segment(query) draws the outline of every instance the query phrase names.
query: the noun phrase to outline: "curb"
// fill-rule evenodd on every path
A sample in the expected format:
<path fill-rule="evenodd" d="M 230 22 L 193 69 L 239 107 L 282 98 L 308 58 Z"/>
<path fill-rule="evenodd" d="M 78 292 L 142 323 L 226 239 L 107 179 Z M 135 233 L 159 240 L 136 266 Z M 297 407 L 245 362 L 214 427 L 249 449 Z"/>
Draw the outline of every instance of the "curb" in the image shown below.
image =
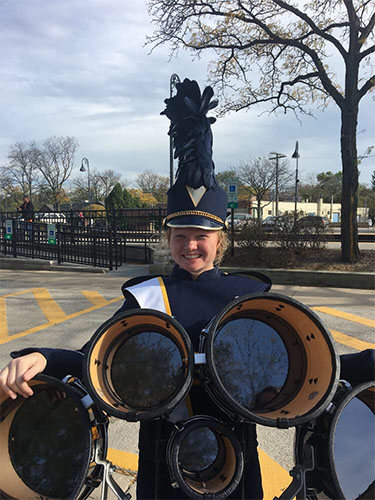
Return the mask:
<path fill-rule="evenodd" d="M 86 266 L 82 266 L 69 263 L 63 263 L 59 265 L 57 261 L 51 260 L 31 259 L 16 257 L 18 258 L 4 256 L 0 256 L 0 270 L 6 269 L 21 270 L 34 270 L 55 271 L 76 272 L 105 273 L 110 270 L 107 268 L 102 268 Z"/>
<path fill-rule="evenodd" d="M 274 285 L 291 285 L 317 287 L 346 288 L 375 290 L 375 273 L 358 273 L 335 271 L 325 271 L 307 270 L 250 268 L 221 266 L 220 268 L 223 272 L 232 273 L 240 273 L 259 272 L 268 276 Z M 169 274 L 172 268 L 171 264 L 163 265 L 153 264 L 149 266 L 149 274 Z"/>
<path fill-rule="evenodd" d="M 375 290 L 375 273 L 358 273 L 335 271 L 324 271 L 273 269 L 254 268 L 228 267 L 222 266 L 222 271 L 230 273 L 237 273 L 260 272 L 268 276 L 272 280 L 273 284 L 318 287 L 346 288 Z M 58 264 L 57 261 L 50 261 L 38 259 L 15 258 L 4 256 L 0 256 L 0 269 L 27 270 L 37 270 L 70 272 L 103 273 L 110 272 L 108 268 L 99 268 L 88 266 L 84 266 L 67 263 Z M 149 269 L 149 275 L 160 274 L 168 274 L 172 268 L 171 264 L 166 265 L 150 264 Z"/>

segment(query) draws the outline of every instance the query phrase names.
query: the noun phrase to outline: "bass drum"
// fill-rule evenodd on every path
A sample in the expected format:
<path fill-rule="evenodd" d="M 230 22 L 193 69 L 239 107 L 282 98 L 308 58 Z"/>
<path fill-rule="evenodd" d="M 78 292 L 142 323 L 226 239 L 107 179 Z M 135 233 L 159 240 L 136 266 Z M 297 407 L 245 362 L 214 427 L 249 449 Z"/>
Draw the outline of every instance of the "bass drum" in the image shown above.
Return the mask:
<path fill-rule="evenodd" d="M 329 498 L 334 500 L 375 499 L 375 382 L 370 382 L 359 385 L 353 389 L 344 382 L 340 382 L 337 392 L 331 404 L 317 420 L 306 426 L 296 427 L 295 458 L 297 464 L 302 464 L 313 450 L 315 466 L 313 471 L 306 473 L 307 497 L 311 499 Z"/>
<path fill-rule="evenodd" d="M 0 497 L 23 500 L 28 499 L 86 499 L 96 486 L 100 484 L 103 468 L 95 463 L 95 456 L 105 459 L 107 451 L 107 418 L 94 404 L 90 397 L 77 379 L 73 379 L 61 381 L 45 375 L 38 375 L 29 384 L 35 392 L 33 396 L 26 399 L 19 397 L 15 400 L 7 398 L 1 401 L 0 447 L 1 452 Z"/>

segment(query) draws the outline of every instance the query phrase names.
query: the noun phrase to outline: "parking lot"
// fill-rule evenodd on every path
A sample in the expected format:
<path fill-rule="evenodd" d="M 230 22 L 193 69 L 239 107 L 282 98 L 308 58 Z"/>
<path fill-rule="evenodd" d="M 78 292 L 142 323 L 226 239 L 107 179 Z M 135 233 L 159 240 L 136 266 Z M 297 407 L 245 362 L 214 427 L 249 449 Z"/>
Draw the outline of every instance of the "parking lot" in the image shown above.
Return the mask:
<path fill-rule="evenodd" d="M 11 351 L 33 346 L 55 347 L 71 349 L 78 349 L 86 342 L 101 324 L 115 313 L 122 303 L 121 285 L 129 278 L 148 273 L 148 265 L 124 265 L 117 271 L 106 273 L 87 273 L 2 270 L 1 275 L 0 319 L 1 367 L 7 363 Z M 334 339 L 336 349 L 339 354 L 354 352 L 374 346 L 375 312 L 373 290 L 361 290 L 275 285 L 272 291 L 292 297 L 313 309 L 330 330 Z M 288 471 L 293 465 L 293 430 L 284 430 L 258 426 L 262 470 L 265 486 L 265 499 L 280 494 L 290 481 Z M 124 470 L 136 470 L 138 425 L 114 419 L 110 423 L 109 444 L 111 460 Z M 124 487 L 133 481 L 133 476 L 119 472 L 115 478 Z M 98 498 L 96 491 L 91 498 Z M 134 494 L 134 483 L 130 489 Z"/>

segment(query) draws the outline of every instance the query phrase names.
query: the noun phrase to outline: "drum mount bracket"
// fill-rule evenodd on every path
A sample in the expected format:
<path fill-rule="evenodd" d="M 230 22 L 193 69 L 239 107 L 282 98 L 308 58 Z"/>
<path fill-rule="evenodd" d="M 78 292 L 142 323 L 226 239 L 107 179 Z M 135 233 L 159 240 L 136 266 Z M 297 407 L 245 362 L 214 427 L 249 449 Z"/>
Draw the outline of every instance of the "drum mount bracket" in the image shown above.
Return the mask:
<path fill-rule="evenodd" d="M 113 477 L 113 473 L 115 469 L 114 465 L 110 461 L 101 459 L 99 454 L 99 450 L 96 450 L 95 462 L 99 465 L 103 466 L 102 484 L 100 500 L 106 500 L 108 493 L 108 486 L 112 491 L 118 500 L 129 500 L 132 498 L 130 494 L 123 491 L 117 483 Z"/>
<path fill-rule="evenodd" d="M 305 447 L 305 456 L 304 461 L 302 465 L 297 465 L 290 471 L 290 475 L 294 478 L 286 490 L 278 497 L 274 497 L 274 500 L 292 500 L 295 498 L 298 500 L 305 500 L 310 497 L 307 497 L 306 484 L 306 472 L 314 470 L 315 466 L 315 458 L 313 446 L 309 445 Z"/>

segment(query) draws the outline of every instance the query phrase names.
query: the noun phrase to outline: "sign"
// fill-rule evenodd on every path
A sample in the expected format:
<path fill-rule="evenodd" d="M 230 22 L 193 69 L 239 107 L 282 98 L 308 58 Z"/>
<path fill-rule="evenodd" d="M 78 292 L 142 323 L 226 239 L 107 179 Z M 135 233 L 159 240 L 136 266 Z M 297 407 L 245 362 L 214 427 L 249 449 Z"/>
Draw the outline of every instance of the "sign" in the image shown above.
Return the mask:
<path fill-rule="evenodd" d="M 12 221 L 11 219 L 7 219 L 6 222 L 5 239 L 6 240 L 12 240 L 13 232 L 13 228 Z"/>
<path fill-rule="evenodd" d="M 236 182 L 229 182 L 227 187 L 228 195 L 228 208 L 237 208 L 238 206 L 238 186 Z"/>
<path fill-rule="evenodd" d="M 48 240 L 48 244 L 56 244 L 56 225 L 54 224 L 47 224 L 47 230 Z"/>

